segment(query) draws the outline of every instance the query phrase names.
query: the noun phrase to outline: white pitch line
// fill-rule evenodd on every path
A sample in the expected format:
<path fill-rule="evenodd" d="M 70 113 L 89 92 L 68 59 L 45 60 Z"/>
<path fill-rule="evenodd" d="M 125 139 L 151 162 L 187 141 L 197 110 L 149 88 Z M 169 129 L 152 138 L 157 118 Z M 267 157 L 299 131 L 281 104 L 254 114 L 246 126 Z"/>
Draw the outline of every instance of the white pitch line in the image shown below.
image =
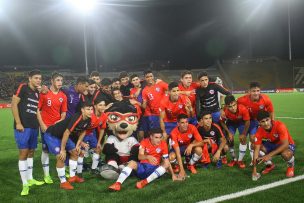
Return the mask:
<path fill-rule="evenodd" d="M 263 185 L 257 187 L 244 190 L 239 192 L 233 193 L 226 195 L 221 196 L 214 198 L 198 202 L 201 203 L 214 203 L 228 200 L 233 199 L 240 197 L 249 195 L 257 192 L 262 191 L 269 189 L 287 184 L 301 180 L 303 180 L 304 179 L 304 175 L 302 175 L 292 178 L 290 178 L 275 182 L 269 184 Z"/>
<path fill-rule="evenodd" d="M 301 118 L 289 117 L 277 117 L 275 118 L 285 119 L 289 119 L 300 120 L 304 120 L 304 118 L 299 117 Z"/>

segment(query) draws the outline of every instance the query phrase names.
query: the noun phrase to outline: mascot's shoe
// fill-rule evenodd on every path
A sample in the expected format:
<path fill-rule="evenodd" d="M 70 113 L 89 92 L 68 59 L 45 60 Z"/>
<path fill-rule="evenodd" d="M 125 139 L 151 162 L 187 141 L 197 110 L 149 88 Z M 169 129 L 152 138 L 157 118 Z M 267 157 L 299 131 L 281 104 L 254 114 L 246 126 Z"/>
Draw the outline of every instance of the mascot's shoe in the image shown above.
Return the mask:
<path fill-rule="evenodd" d="M 75 176 L 69 178 L 68 182 L 71 183 L 83 183 L 85 180 L 84 179 L 79 177 L 80 176 L 75 175 Z"/>
<path fill-rule="evenodd" d="M 197 174 L 197 171 L 194 165 L 190 165 L 190 163 L 187 167 L 189 171 L 193 174 Z"/>
<path fill-rule="evenodd" d="M 50 175 L 44 177 L 44 182 L 48 184 L 52 184 L 53 182 L 53 181 Z"/>
<path fill-rule="evenodd" d="M 21 196 L 27 196 L 29 193 L 29 189 L 30 189 L 28 184 L 25 184 L 25 186 L 24 184 L 21 192 Z"/>
<path fill-rule="evenodd" d="M 289 178 L 294 177 L 294 167 L 288 167 L 286 173 L 286 177 L 287 177 Z"/>
<path fill-rule="evenodd" d="M 148 183 L 146 179 L 139 181 L 136 183 L 136 187 L 137 189 L 141 189 L 145 187 Z"/>
<path fill-rule="evenodd" d="M 60 188 L 66 190 L 72 190 L 75 188 L 70 184 L 71 183 L 67 181 L 65 182 L 64 182 L 60 184 Z"/>
<path fill-rule="evenodd" d="M 246 166 L 244 162 L 242 161 L 238 161 L 237 163 L 239 168 L 244 169 Z"/>
<path fill-rule="evenodd" d="M 32 180 L 28 180 L 28 186 L 32 186 L 35 185 L 39 186 L 44 184 L 46 182 L 42 181 L 38 181 L 34 179 L 30 179 Z"/>
<path fill-rule="evenodd" d="M 275 167 L 275 165 L 273 164 L 269 165 L 266 165 L 266 168 L 262 171 L 262 175 L 263 173 L 264 175 L 270 173 Z"/>
<path fill-rule="evenodd" d="M 121 189 L 121 183 L 117 182 L 116 182 L 110 186 L 109 187 L 108 189 L 112 191 L 120 191 Z"/>

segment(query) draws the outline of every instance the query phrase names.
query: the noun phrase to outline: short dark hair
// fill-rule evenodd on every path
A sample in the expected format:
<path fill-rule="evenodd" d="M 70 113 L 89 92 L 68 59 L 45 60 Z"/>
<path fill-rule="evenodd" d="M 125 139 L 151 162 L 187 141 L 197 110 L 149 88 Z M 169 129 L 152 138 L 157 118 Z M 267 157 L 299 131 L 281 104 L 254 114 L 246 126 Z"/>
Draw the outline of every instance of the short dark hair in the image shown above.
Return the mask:
<path fill-rule="evenodd" d="M 176 87 L 178 87 L 178 83 L 176 82 L 172 82 L 168 85 L 168 89 L 171 90 Z"/>
<path fill-rule="evenodd" d="M 137 77 L 139 78 L 140 77 L 136 74 L 132 74 L 130 77 L 130 81 L 133 81 L 131 80 Z"/>
<path fill-rule="evenodd" d="M 148 74 L 152 73 L 153 74 L 152 70 L 145 70 L 143 73 L 144 77 L 145 76 Z"/>
<path fill-rule="evenodd" d="M 52 81 L 53 80 L 58 77 L 62 77 L 63 79 L 63 75 L 62 74 L 57 72 L 53 72 L 51 76 Z"/>
<path fill-rule="evenodd" d="M 81 108 L 89 107 L 93 107 L 93 106 L 92 102 L 86 101 L 81 103 Z"/>
<path fill-rule="evenodd" d="M 112 84 L 112 81 L 108 78 L 103 78 L 101 81 L 101 85 L 104 86 L 108 86 Z"/>
<path fill-rule="evenodd" d="M 257 120 L 260 121 L 266 118 L 270 118 L 270 113 L 264 110 L 259 110 L 257 116 Z"/>
<path fill-rule="evenodd" d="M 233 95 L 228 95 L 224 98 L 226 99 L 224 100 L 226 105 L 228 105 L 237 100 L 235 98 Z"/>
<path fill-rule="evenodd" d="M 255 82 L 250 82 L 249 86 L 251 90 L 251 88 L 256 88 L 256 87 L 260 88 L 261 86 L 259 82 L 253 81 Z"/>
<path fill-rule="evenodd" d="M 96 105 L 103 101 L 104 101 L 107 106 L 110 102 L 105 96 L 99 95 L 98 95 L 94 101 L 94 105 Z"/>
<path fill-rule="evenodd" d="M 126 71 L 121 71 L 123 72 L 120 72 L 119 77 L 120 81 L 122 78 L 128 77 L 128 73 Z"/>
<path fill-rule="evenodd" d="M 96 82 L 94 80 L 90 79 L 88 81 L 89 85 L 96 84 Z"/>
<path fill-rule="evenodd" d="M 163 131 L 159 128 L 153 128 L 149 131 L 148 135 L 149 133 L 149 136 L 152 136 L 154 134 L 159 134 L 157 133 L 163 134 Z"/>
<path fill-rule="evenodd" d="M 192 72 L 188 70 L 187 71 L 183 71 L 181 74 L 181 78 L 182 78 L 186 75 L 190 74 L 192 77 Z"/>
<path fill-rule="evenodd" d="M 97 71 L 92 71 L 90 75 L 90 79 L 92 77 L 100 77 L 100 73 Z"/>
<path fill-rule="evenodd" d="M 76 81 L 76 85 L 80 84 L 89 83 L 88 79 L 86 78 L 88 77 L 83 76 L 79 76 L 81 77 L 78 77 Z"/>
<path fill-rule="evenodd" d="M 115 91 L 120 91 L 122 93 L 120 89 L 121 88 L 114 87 L 116 88 L 112 88 L 111 90 L 112 96 L 114 92 Z"/>
<path fill-rule="evenodd" d="M 203 71 L 198 74 L 198 79 L 200 79 L 200 78 L 205 76 L 209 78 L 208 73 L 205 71 Z"/>
<path fill-rule="evenodd" d="M 185 114 L 179 114 L 177 117 L 177 122 L 178 122 L 182 119 L 188 119 L 188 116 Z"/>
<path fill-rule="evenodd" d="M 112 83 L 119 81 L 120 83 L 120 79 L 118 78 L 113 78 L 112 81 Z"/>
<path fill-rule="evenodd" d="M 35 70 L 31 70 L 28 74 L 28 77 L 33 77 L 35 75 L 42 75 L 40 70 L 36 69 L 33 69 Z"/>
<path fill-rule="evenodd" d="M 202 111 L 198 117 L 197 115 L 197 120 L 199 121 L 205 116 L 210 114 L 211 115 L 213 114 L 209 111 Z"/>

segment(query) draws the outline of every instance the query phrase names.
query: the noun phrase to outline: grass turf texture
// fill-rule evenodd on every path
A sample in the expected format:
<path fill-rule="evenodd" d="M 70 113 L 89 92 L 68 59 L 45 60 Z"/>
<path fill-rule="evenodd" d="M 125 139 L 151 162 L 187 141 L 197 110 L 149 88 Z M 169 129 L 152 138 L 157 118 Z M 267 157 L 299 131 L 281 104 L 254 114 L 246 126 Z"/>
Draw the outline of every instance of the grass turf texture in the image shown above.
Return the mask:
<path fill-rule="evenodd" d="M 0 178 L 1 182 L 0 191 L 2 202 L 50 202 L 56 200 L 63 202 L 153 202 L 195 202 L 208 199 L 235 192 L 280 180 L 285 178 L 286 165 L 279 155 L 273 159 L 276 166 L 275 170 L 270 174 L 264 176 L 259 180 L 255 182 L 251 181 L 251 168 L 247 167 L 243 170 L 236 167 L 230 168 L 226 166 L 219 170 L 215 169 L 215 166 L 210 166 L 209 169 L 198 169 L 198 174 L 193 175 L 184 182 L 172 182 L 169 175 L 167 175 L 153 182 L 143 189 L 139 190 L 134 187 L 137 179 L 133 177 L 126 180 L 122 187 L 122 191 L 113 193 L 106 188 L 114 182 L 93 177 L 87 172 L 83 174 L 87 182 L 80 184 L 73 184 L 76 190 L 70 191 L 59 190 L 59 181 L 56 173 L 54 156 L 51 155 L 50 170 L 52 176 L 55 183 L 51 185 L 35 186 L 31 187 L 29 196 L 23 197 L 20 196 L 21 188 L 21 181 L 17 165 L 18 161 L 18 151 L 14 140 L 13 129 L 13 120 L 10 109 L 2 109 L 0 112 L 0 122 L 1 126 L 0 133 L 0 149 L 1 153 L 0 160 Z M 302 186 L 302 181 L 272 189 L 229 201 L 244 202 L 255 202 L 259 201 L 268 202 L 279 202 L 283 201 L 292 202 L 297 202 L 301 201 L 303 195 Z M 289 93 L 287 94 L 269 94 L 273 102 L 275 109 L 275 115 L 279 117 L 300 117 L 304 118 L 304 108 L 302 104 L 304 100 L 304 94 L 298 93 Z M 304 129 L 303 120 L 279 119 L 286 124 L 296 143 L 296 161 L 295 174 L 299 175 L 303 174 L 304 163 L 303 144 L 303 133 Z M 34 161 L 34 179 L 43 180 L 43 173 L 40 160 L 41 150 L 41 144 L 39 144 Z M 248 150 L 245 157 L 246 164 L 248 165 L 250 157 Z M 238 136 L 236 136 L 236 146 L 238 146 Z M 260 171 L 263 166 L 259 166 Z"/>

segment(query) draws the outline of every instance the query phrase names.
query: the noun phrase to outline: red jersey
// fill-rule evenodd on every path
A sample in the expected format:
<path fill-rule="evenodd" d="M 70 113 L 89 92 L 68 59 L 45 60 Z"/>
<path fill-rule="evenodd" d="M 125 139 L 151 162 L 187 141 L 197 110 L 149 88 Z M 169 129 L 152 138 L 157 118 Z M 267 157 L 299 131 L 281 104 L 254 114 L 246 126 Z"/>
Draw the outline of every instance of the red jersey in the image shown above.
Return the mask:
<path fill-rule="evenodd" d="M 145 111 L 145 116 L 155 115 L 159 116 L 160 112 L 159 113 L 160 101 L 166 96 L 166 92 L 168 89 L 168 84 L 162 81 L 158 82 L 158 83 L 151 86 L 146 86 L 143 90 L 142 94 L 143 100 L 147 102 L 147 107 L 149 107 L 149 111 Z"/>
<path fill-rule="evenodd" d="M 145 155 L 150 155 L 156 158 L 157 160 L 157 164 L 155 165 L 160 165 L 162 156 L 164 158 L 168 158 L 168 147 L 166 142 L 162 140 L 159 145 L 153 145 L 151 142 L 150 138 L 146 138 L 140 142 L 140 149 L 144 149 Z M 141 160 L 140 163 L 147 163 L 152 164 L 147 160 Z"/>
<path fill-rule="evenodd" d="M 263 94 L 260 95 L 260 97 L 259 101 L 252 101 L 249 94 L 247 94 L 237 99 L 238 104 L 242 104 L 243 105 L 248 109 L 250 114 L 250 118 L 256 120 L 258 111 L 260 110 L 264 110 L 270 112 L 270 113 L 274 112 L 273 105 L 270 99 L 267 95 Z"/>
<path fill-rule="evenodd" d="M 182 133 L 179 131 L 178 126 L 174 128 L 171 132 L 171 137 L 172 141 L 171 145 L 174 147 L 186 145 L 186 146 L 190 144 L 193 140 L 195 140 L 199 142 L 202 141 L 202 138 L 199 133 L 197 129 L 194 125 L 190 124 L 189 124 L 186 132 Z"/>
<path fill-rule="evenodd" d="M 235 123 L 238 123 L 242 121 L 246 121 L 250 120 L 250 117 L 248 109 L 245 106 L 241 104 L 237 104 L 237 112 L 235 114 L 229 111 L 228 108 L 225 107 L 224 110 L 225 114 L 225 118 L 221 118 L 222 120 L 226 119 L 231 121 Z"/>
<path fill-rule="evenodd" d="M 180 91 L 191 91 L 196 90 L 199 86 L 199 84 L 194 82 L 193 81 L 189 87 L 184 87 L 182 83 L 178 84 L 180 85 L 178 86 Z M 196 94 L 189 94 L 191 95 L 187 97 L 190 99 L 192 106 L 192 107 L 195 113 L 196 105 Z"/>
<path fill-rule="evenodd" d="M 47 127 L 54 124 L 61 119 L 61 113 L 63 112 L 67 112 L 67 98 L 65 94 L 61 91 L 60 91 L 56 94 L 51 91 L 47 91 L 49 92 L 45 94 L 40 94 L 39 103 L 38 102 L 38 107 L 41 112 L 41 116 L 43 121 Z"/>
<path fill-rule="evenodd" d="M 276 144 L 281 144 L 283 140 L 287 140 L 288 139 L 289 144 L 294 144 L 294 142 L 291 136 L 288 131 L 287 126 L 286 128 L 285 124 L 280 121 L 272 121 L 272 128 L 270 132 L 267 131 L 261 127 L 259 127 L 255 135 L 255 143 L 256 145 L 260 145 L 262 144 L 262 140 L 266 140 Z"/>
<path fill-rule="evenodd" d="M 186 105 L 186 96 L 182 95 L 179 95 L 179 97 L 177 101 L 176 102 L 172 102 L 169 98 L 169 96 L 164 98 L 160 103 L 160 111 L 165 111 L 165 115 L 164 122 L 177 122 L 177 116 L 180 114 L 186 114 L 187 116 Z"/>
<path fill-rule="evenodd" d="M 98 133 L 101 129 L 105 129 L 106 127 L 107 115 L 104 113 L 102 113 L 98 118 L 93 112 L 91 119 L 91 124 L 89 128 L 89 129 L 86 130 L 86 135 L 88 135 L 92 133 L 95 128 L 97 128 Z"/>

